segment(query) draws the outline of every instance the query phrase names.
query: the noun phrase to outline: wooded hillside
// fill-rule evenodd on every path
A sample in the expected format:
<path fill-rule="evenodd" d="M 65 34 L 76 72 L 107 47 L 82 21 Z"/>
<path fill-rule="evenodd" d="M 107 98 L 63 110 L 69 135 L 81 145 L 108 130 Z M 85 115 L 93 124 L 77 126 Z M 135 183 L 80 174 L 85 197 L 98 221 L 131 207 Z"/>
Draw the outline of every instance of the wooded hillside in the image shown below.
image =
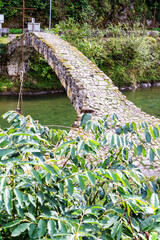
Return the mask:
<path fill-rule="evenodd" d="M 70 17 L 74 18 L 76 21 L 81 22 L 87 21 L 94 26 L 103 27 L 107 27 L 108 23 L 127 22 L 132 23 L 137 21 L 142 23 L 149 27 L 158 27 L 160 22 L 160 2 L 157 0 L 77 0 L 79 1 L 71 0 L 52 0 L 52 23 L 53 25 L 59 21 L 64 20 Z M 5 19 L 7 19 L 4 26 L 9 27 L 21 27 L 22 10 L 17 10 L 12 7 L 22 7 L 22 0 L 4 0 L 0 2 L 0 12 L 5 14 Z M 26 3 L 26 7 L 36 8 L 36 10 L 26 10 L 26 23 L 32 17 L 36 17 L 37 21 L 41 22 L 43 27 L 48 26 L 49 6 L 50 0 L 27 0 Z"/>

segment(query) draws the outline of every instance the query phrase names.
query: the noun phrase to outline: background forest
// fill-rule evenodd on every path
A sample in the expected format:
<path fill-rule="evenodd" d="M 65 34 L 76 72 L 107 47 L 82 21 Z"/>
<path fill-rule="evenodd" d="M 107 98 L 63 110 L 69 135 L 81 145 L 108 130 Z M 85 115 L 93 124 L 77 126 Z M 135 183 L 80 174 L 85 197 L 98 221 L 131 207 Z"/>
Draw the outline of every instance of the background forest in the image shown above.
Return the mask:
<path fill-rule="evenodd" d="M 56 23 L 60 21 L 65 20 L 70 17 L 74 18 L 76 21 L 81 22 L 88 21 L 88 16 L 90 16 L 89 21 L 94 26 L 102 27 L 106 27 L 110 22 L 114 23 L 121 22 L 130 22 L 131 25 L 136 21 L 142 22 L 143 24 L 147 24 L 155 26 L 156 23 L 160 22 L 160 2 L 157 0 L 81 0 L 77 1 L 71 0 L 62 0 L 58 1 L 54 0 L 52 2 L 52 23 Z M 0 2 L 0 12 L 4 13 L 6 19 L 13 19 L 7 23 L 6 22 L 6 26 L 9 25 L 9 27 L 21 27 L 21 20 L 22 10 L 13 9 L 12 7 L 22 7 L 22 0 L 4 0 Z M 26 3 L 26 7 L 36 8 L 36 11 L 32 10 L 27 10 L 26 17 L 31 17 L 35 16 L 37 20 L 41 22 L 43 27 L 48 26 L 49 5 L 50 1 L 42 0 L 27 0 Z M 152 24 L 148 22 L 152 19 Z"/>

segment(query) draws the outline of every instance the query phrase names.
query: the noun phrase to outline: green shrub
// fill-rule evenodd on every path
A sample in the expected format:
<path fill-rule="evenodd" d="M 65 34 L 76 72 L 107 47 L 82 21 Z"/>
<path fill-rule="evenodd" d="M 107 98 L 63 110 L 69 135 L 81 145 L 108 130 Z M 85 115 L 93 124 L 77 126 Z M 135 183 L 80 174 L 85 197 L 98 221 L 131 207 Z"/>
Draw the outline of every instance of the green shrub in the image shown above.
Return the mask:
<path fill-rule="evenodd" d="M 144 36 L 140 37 L 113 38 L 107 39 L 105 46 L 107 58 L 103 62 L 108 66 L 106 69 L 106 73 L 110 76 L 114 83 L 119 86 L 124 85 L 131 85 L 131 84 L 135 85 L 140 82 L 159 81 L 159 77 L 158 76 L 160 72 L 159 65 L 160 47 L 155 38 L 151 37 Z"/>
<path fill-rule="evenodd" d="M 9 29 L 9 34 L 22 34 L 23 30 L 22 32 L 22 29 Z"/>
<path fill-rule="evenodd" d="M 135 85 L 141 82 L 150 82 L 159 81 L 160 68 L 159 67 L 160 50 L 160 46 L 157 40 L 153 37 L 149 37 L 144 34 L 145 32 L 143 25 L 137 24 L 136 23 L 132 25 L 134 31 L 127 35 L 127 30 L 131 30 L 131 27 L 126 24 L 120 24 L 116 25 L 110 24 L 109 28 L 113 35 L 120 37 L 116 37 L 104 38 L 106 32 L 98 29 L 93 29 L 90 24 L 84 23 L 86 24 L 81 25 L 71 18 L 69 18 L 68 21 L 63 21 L 56 25 L 51 31 L 52 33 L 60 34 L 63 39 L 69 42 L 76 47 L 87 57 L 101 68 L 112 80 L 117 86 L 131 85 Z M 135 30 L 139 29 L 138 36 L 135 35 Z M 123 31 L 123 34 L 120 33 Z"/>
<path fill-rule="evenodd" d="M 155 31 L 159 31 L 160 33 L 160 28 L 154 28 L 153 30 Z"/>
<path fill-rule="evenodd" d="M 91 25 L 87 23 L 81 25 L 71 18 L 70 18 L 66 21 L 61 22 L 52 29 L 51 32 L 58 34 L 62 34 L 61 37 L 65 40 L 69 42 L 79 49 L 88 58 L 99 66 L 102 65 L 104 59 L 105 53 L 103 46 L 104 46 L 103 37 L 105 33 L 104 31 L 97 29 L 92 29 Z"/>
<path fill-rule="evenodd" d="M 116 127 L 117 116 L 115 114 L 111 120 L 106 118 L 97 122 L 91 121 L 91 117 L 88 113 L 82 117 L 81 125 L 86 131 L 90 131 L 94 137 L 90 139 L 88 132 L 85 136 L 80 135 L 75 139 L 65 140 L 66 132 L 52 130 L 35 123 L 30 116 L 24 117 L 14 112 L 9 112 L 4 115 L 11 124 L 10 128 L 0 131 L 0 231 L 0 235 L 1 239 L 27 239 L 92 240 L 96 239 L 101 240 L 108 239 L 113 240 L 128 239 L 159 239 L 160 235 L 159 227 L 160 209 L 158 196 L 159 186 L 159 178 L 156 181 L 145 179 L 139 169 L 136 169 L 132 160 L 132 156 L 142 159 L 146 155 L 152 163 L 155 157 L 160 155 L 160 150 L 151 148 L 150 144 L 152 140 L 159 138 L 159 127 L 153 127 L 143 123 L 138 126 L 134 123 Z M 99 153 L 99 149 L 107 149 L 106 156 L 100 158 Z M 138 135 L 140 130 L 142 135 Z"/>

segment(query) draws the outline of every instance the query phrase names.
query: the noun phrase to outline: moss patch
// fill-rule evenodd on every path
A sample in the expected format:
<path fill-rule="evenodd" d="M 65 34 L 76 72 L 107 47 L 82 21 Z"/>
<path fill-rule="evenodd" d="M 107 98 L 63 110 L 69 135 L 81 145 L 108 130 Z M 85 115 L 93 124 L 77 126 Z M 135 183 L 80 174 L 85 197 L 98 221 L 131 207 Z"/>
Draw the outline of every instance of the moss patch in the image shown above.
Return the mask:
<path fill-rule="evenodd" d="M 8 37 L 0 37 L 0 44 L 6 44 L 10 42 L 10 38 Z"/>

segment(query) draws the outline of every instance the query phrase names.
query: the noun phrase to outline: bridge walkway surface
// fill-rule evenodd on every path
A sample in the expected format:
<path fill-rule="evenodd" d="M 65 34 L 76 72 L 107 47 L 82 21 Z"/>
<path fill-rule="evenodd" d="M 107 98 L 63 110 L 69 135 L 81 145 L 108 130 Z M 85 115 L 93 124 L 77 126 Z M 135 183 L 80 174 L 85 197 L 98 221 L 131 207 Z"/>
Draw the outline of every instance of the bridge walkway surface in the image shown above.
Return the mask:
<path fill-rule="evenodd" d="M 74 125 L 79 126 L 79 120 L 84 113 L 91 113 L 93 121 L 104 117 L 108 114 L 111 116 L 115 113 L 118 117 L 118 125 L 122 125 L 129 122 L 148 122 L 153 125 L 157 123 L 160 124 L 160 120 L 142 111 L 126 98 L 112 82 L 110 78 L 103 73 L 98 67 L 74 47 L 67 42 L 63 40 L 57 35 L 49 33 L 33 33 L 31 34 L 26 34 L 25 39 L 25 46 L 31 46 L 43 56 L 51 67 L 55 71 L 61 82 L 78 115 L 77 120 Z M 154 164 L 156 169 L 151 172 L 149 169 L 150 165 L 149 160 L 145 159 L 144 163 L 146 167 L 144 167 L 139 161 L 135 160 L 137 167 L 144 169 L 144 173 L 147 175 L 156 175 L 160 173 L 160 169 L 156 163 Z M 19 42 L 20 47 L 20 39 L 15 39 L 8 45 L 8 53 L 11 53 L 16 47 L 15 41 Z M 70 132 L 71 135 L 75 135 L 79 128 L 73 128 Z M 157 141 L 157 147 L 159 144 Z"/>

